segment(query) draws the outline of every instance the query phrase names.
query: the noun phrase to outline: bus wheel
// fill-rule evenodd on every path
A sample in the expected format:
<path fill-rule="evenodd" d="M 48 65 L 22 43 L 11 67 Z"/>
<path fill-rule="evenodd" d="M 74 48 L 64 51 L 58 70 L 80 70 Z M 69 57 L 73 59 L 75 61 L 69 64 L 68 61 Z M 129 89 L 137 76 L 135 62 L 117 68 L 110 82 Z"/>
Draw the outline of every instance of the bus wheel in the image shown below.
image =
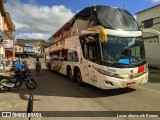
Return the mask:
<path fill-rule="evenodd" d="M 75 82 L 72 72 L 70 66 L 67 71 L 67 75 L 69 79 L 73 82 Z"/>
<path fill-rule="evenodd" d="M 80 86 L 84 86 L 84 82 L 82 81 L 82 77 L 81 73 L 79 69 L 77 69 L 76 72 L 75 76 L 76 80 Z"/>

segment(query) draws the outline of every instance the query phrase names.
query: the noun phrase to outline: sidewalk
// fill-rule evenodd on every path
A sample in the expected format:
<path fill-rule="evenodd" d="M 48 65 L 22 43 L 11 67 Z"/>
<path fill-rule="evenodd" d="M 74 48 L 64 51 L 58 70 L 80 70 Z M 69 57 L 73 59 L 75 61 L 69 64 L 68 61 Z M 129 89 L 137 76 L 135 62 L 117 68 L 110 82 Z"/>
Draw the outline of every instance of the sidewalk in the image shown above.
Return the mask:
<path fill-rule="evenodd" d="M 7 72 L 9 71 L 10 67 L 6 67 L 4 71 L 3 67 L 0 67 L 0 75 L 7 75 L 8 73 Z"/>

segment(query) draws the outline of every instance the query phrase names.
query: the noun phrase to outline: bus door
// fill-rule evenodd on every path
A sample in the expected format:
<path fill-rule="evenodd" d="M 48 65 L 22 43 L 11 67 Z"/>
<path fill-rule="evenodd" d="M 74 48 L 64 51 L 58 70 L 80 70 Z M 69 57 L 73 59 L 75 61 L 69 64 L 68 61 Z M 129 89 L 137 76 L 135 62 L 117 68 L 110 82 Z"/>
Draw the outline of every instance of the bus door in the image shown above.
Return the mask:
<path fill-rule="evenodd" d="M 88 60 L 84 59 L 83 62 L 83 80 L 88 83 L 89 83 L 89 77 L 88 64 Z"/>
<path fill-rule="evenodd" d="M 99 85 L 98 84 L 98 71 L 99 66 L 98 62 L 99 63 L 98 57 L 98 53 L 97 49 L 98 51 L 97 44 L 98 43 L 91 43 L 93 44 L 88 44 L 88 67 L 89 79 L 89 83 L 95 86 Z"/>
<path fill-rule="evenodd" d="M 98 45 L 98 39 L 96 40 L 90 40 L 86 42 L 85 43 L 83 47 L 83 51 L 84 57 L 85 58 L 83 62 L 83 68 L 85 82 L 87 80 L 88 83 L 94 85 L 94 86 L 98 86 L 98 76 L 99 60 Z M 89 37 L 93 39 L 94 39 L 94 36 L 90 37 L 92 36 L 87 36 L 85 37 Z"/>

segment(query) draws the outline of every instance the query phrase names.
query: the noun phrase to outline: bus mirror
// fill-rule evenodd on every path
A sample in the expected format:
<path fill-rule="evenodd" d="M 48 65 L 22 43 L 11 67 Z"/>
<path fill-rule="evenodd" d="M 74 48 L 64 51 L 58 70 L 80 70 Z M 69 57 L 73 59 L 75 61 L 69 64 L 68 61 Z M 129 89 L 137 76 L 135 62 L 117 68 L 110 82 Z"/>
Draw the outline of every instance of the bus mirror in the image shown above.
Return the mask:
<path fill-rule="evenodd" d="M 88 30 L 95 31 L 99 33 L 100 34 L 100 38 L 102 42 L 107 42 L 108 38 L 107 40 L 107 32 L 105 28 L 101 26 L 97 26 L 99 25 L 88 28 Z"/>

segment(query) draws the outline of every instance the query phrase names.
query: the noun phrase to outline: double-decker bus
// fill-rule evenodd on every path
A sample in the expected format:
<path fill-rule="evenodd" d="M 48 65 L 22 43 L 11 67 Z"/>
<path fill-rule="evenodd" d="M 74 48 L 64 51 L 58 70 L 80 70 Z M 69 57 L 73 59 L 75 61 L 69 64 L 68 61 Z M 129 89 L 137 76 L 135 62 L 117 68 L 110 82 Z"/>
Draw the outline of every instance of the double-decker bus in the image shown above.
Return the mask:
<path fill-rule="evenodd" d="M 85 83 L 95 86 L 101 89 L 109 89 L 122 88 L 140 85 L 140 84 L 147 83 L 148 79 L 148 66 L 147 62 L 145 58 L 145 54 L 144 43 L 142 39 L 142 34 L 135 19 L 127 10 L 119 8 L 107 6 L 91 6 L 82 10 L 78 13 L 58 30 L 53 36 L 54 40 L 53 44 L 45 49 L 50 53 L 48 53 L 46 65 L 48 69 L 61 73 L 68 76 L 72 81 L 77 81 L 78 85 L 82 85 Z"/>

